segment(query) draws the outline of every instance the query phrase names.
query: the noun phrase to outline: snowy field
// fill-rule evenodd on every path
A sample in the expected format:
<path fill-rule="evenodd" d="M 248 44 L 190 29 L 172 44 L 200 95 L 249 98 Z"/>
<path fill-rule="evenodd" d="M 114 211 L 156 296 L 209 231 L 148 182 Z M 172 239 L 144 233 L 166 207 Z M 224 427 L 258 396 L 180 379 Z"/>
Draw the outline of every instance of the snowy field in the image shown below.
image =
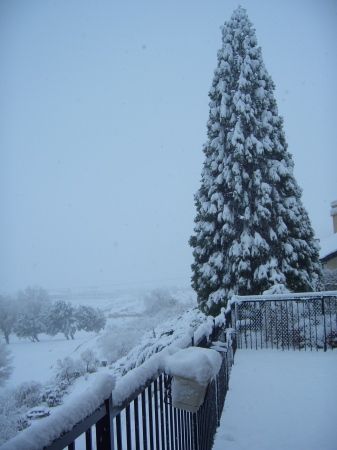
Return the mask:
<path fill-rule="evenodd" d="M 337 450 L 337 351 L 319 352 L 314 351 L 238 350 L 236 355 L 224 408 L 219 429 L 217 433 L 213 450 L 314 450 Z"/>
<path fill-rule="evenodd" d="M 41 382 L 47 382 L 54 374 L 56 360 L 69 356 L 73 358 L 79 358 L 81 353 L 88 348 L 96 349 L 96 342 L 105 332 L 101 330 L 99 334 L 82 331 L 76 331 L 74 340 L 68 340 L 60 333 L 53 337 L 43 334 L 39 335 L 40 342 L 32 342 L 27 339 L 19 339 L 13 334 L 10 335 L 10 343 L 9 347 L 14 357 L 14 371 L 7 385 L 16 385 L 20 383 L 33 380 Z M 71 302 L 74 306 L 83 305 L 97 307 L 103 310 L 108 318 L 107 322 L 106 329 L 110 326 L 127 330 L 129 326 L 136 327 L 140 320 L 139 319 L 145 316 L 144 305 L 144 297 L 149 294 L 149 290 L 140 291 L 138 290 L 112 293 L 110 299 L 105 297 L 101 298 L 72 300 Z M 195 296 L 191 289 L 183 289 L 181 290 L 173 288 L 169 290 L 170 294 L 177 298 L 182 302 L 186 302 L 190 305 L 193 304 Z M 154 324 L 158 325 L 163 318 L 157 317 L 154 320 Z M 124 339 L 122 334 L 119 339 Z M 136 346 L 139 342 L 134 343 Z M 99 353 L 99 356 L 104 356 Z"/>

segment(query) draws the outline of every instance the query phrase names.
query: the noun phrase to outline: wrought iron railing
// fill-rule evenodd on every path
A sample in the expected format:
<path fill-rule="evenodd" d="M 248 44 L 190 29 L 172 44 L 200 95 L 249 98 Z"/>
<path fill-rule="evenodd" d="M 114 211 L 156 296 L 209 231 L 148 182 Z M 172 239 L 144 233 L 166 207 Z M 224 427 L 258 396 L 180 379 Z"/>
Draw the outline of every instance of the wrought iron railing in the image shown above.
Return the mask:
<path fill-rule="evenodd" d="M 222 365 L 217 376 L 208 387 L 203 405 L 194 413 L 178 409 L 172 406 L 171 387 L 171 377 L 164 372 L 161 366 L 159 353 L 154 355 L 147 361 L 124 376 L 110 395 L 93 413 L 86 417 L 71 429 L 48 445 L 38 447 L 28 445 L 29 429 L 23 431 L 21 437 L 26 433 L 28 448 L 36 450 L 85 450 L 120 450 L 124 449 L 147 450 L 211 450 L 216 429 L 219 425 L 228 385 L 231 367 L 234 360 L 234 348 L 230 333 L 225 329 L 229 327 L 231 315 L 228 310 L 226 317 L 224 312 L 214 320 L 211 333 L 206 331 L 202 334 L 195 333 L 195 343 L 193 337 L 191 344 L 204 347 L 214 347 L 222 354 Z M 20 446 L 22 441 L 13 438 L 8 444 L 10 449 L 21 450 Z M 133 386 L 135 379 L 140 379 L 138 384 L 133 390 L 129 384 Z M 43 437 L 43 428 L 39 427 L 39 432 Z M 150 366 L 152 376 L 148 376 Z"/>
<path fill-rule="evenodd" d="M 251 296 L 234 296 L 231 303 L 232 323 L 235 328 L 238 348 L 253 348 L 258 349 L 265 348 L 310 350 L 317 349 L 332 349 L 337 347 L 337 290 L 328 292 Z"/>

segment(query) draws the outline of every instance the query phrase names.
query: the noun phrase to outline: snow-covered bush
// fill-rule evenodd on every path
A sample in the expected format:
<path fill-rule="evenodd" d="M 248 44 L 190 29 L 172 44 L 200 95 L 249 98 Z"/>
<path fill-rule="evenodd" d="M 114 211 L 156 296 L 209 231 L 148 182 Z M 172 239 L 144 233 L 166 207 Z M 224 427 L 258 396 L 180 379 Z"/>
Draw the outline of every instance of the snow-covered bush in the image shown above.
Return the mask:
<path fill-rule="evenodd" d="M 173 297 L 167 289 L 163 288 L 158 288 L 153 290 L 150 294 L 146 295 L 144 299 L 145 314 L 151 315 L 159 313 L 167 309 L 172 308 L 176 306 L 179 301 Z"/>
<path fill-rule="evenodd" d="M 47 403 L 48 407 L 54 407 L 59 405 L 62 404 L 62 397 L 63 397 L 69 393 L 64 389 L 60 388 L 59 386 L 53 385 L 45 388 L 42 398 L 42 401 Z"/>
<path fill-rule="evenodd" d="M 286 294 L 290 293 L 289 289 L 283 284 L 281 283 L 277 283 L 275 284 L 267 290 L 264 291 L 263 294 L 264 295 L 284 294 Z"/>
<path fill-rule="evenodd" d="M 34 381 L 24 382 L 15 388 L 14 394 L 15 402 L 17 408 L 25 407 L 27 408 L 31 408 L 41 403 L 42 399 L 42 387 L 41 383 Z"/>
<path fill-rule="evenodd" d="M 5 442 L 13 437 L 17 434 L 18 428 L 18 422 L 21 418 L 21 412 L 17 408 L 15 404 L 14 390 L 9 388 L 0 389 L 0 446 Z"/>
<path fill-rule="evenodd" d="M 63 381 L 69 384 L 73 383 L 73 380 L 79 377 L 85 373 L 85 368 L 84 364 L 82 360 L 75 360 L 68 356 L 63 359 L 58 359 L 56 366 L 56 379 L 59 381 Z"/>
<path fill-rule="evenodd" d="M 97 344 L 100 350 L 101 356 L 111 364 L 127 354 L 131 350 L 140 342 L 144 330 L 139 329 L 139 320 L 137 325 L 133 322 L 124 326 L 108 326 L 103 335 L 97 340 Z"/>
<path fill-rule="evenodd" d="M 96 371 L 99 364 L 99 362 L 97 358 L 97 353 L 92 349 L 85 349 L 81 354 L 81 358 L 85 364 L 86 366 L 86 370 L 88 373 L 92 373 Z"/>
<path fill-rule="evenodd" d="M 206 316 L 197 308 L 190 309 L 178 318 L 171 319 L 158 325 L 158 326 L 144 334 L 141 343 L 130 351 L 122 362 L 121 373 L 124 374 L 135 367 L 140 365 L 154 354 L 159 352 L 164 348 L 183 337 L 190 335 L 191 337 L 196 329 L 207 320 Z"/>
<path fill-rule="evenodd" d="M 325 269 L 323 271 L 323 287 L 325 291 L 337 290 L 337 269 L 333 270 Z"/>

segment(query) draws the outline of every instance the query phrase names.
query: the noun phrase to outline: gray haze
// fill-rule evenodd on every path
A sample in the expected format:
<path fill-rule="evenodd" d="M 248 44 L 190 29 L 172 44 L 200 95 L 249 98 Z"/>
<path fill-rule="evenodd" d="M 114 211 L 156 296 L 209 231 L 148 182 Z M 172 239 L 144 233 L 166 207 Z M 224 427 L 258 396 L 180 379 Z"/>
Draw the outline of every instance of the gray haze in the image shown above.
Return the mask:
<path fill-rule="evenodd" d="M 230 0 L 182 0 L 86 1 L 2 0 L 0 4 L 0 92 L 1 96 L 0 139 L 1 184 L 0 189 L 0 291 L 14 291 L 36 284 L 49 288 L 128 285 L 150 281 L 159 285 L 190 284 L 192 253 L 187 241 L 193 232 L 195 211 L 193 196 L 198 188 L 203 161 L 202 145 L 206 140 L 206 124 L 208 117 L 208 93 L 217 61 L 216 54 L 221 45 L 221 25 L 229 18 L 239 2 Z M 336 153 L 337 105 L 337 3 L 333 0 L 242 0 L 241 5 L 245 7 L 256 29 L 265 64 L 276 85 L 275 93 L 288 142 L 295 164 L 295 175 L 303 191 L 303 199 L 318 239 L 332 234 L 332 221 L 329 213 L 331 201 L 337 199 Z"/>

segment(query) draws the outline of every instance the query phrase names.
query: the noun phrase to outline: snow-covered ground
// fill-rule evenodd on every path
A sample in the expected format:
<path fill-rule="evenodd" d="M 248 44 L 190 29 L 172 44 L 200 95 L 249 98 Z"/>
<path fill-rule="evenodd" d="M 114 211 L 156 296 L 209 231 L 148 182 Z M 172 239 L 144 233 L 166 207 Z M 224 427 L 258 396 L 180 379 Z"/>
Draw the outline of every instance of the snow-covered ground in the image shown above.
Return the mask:
<path fill-rule="evenodd" d="M 283 450 L 287 449 L 302 450 L 337 450 L 337 351 L 289 351 L 267 350 L 237 350 L 220 426 L 217 433 L 213 450 Z"/>
<path fill-rule="evenodd" d="M 96 341 L 105 331 L 101 331 L 99 334 L 80 331 L 75 333 L 75 340 L 67 340 L 64 335 L 60 333 L 53 337 L 43 334 L 39 335 L 40 342 L 32 342 L 27 339 L 19 339 L 13 334 L 10 335 L 10 343 L 9 347 L 14 358 L 14 371 L 7 385 L 15 386 L 20 383 L 33 380 L 41 382 L 47 382 L 51 377 L 55 375 L 55 365 L 57 360 L 69 356 L 73 358 L 79 358 L 81 353 L 88 348 L 96 349 Z M 71 299 L 71 303 L 75 306 L 81 305 L 97 307 L 105 311 L 107 318 L 108 318 L 106 328 L 109 326 L 125 328 L 127 324 L 136 323 L 138 318 L 144 316 L 144 304 L 143 299 L 151 291 L 135 291 L 124 291 L 112 293 L 110 298 L 102 297 L 78 299 Z M 182 302 L 193 304 L 193 299 L 196 297 L 191 289 L 171 289 L 168 291 Z M 153 321 L 156 323 L 157 319 Z"/>

